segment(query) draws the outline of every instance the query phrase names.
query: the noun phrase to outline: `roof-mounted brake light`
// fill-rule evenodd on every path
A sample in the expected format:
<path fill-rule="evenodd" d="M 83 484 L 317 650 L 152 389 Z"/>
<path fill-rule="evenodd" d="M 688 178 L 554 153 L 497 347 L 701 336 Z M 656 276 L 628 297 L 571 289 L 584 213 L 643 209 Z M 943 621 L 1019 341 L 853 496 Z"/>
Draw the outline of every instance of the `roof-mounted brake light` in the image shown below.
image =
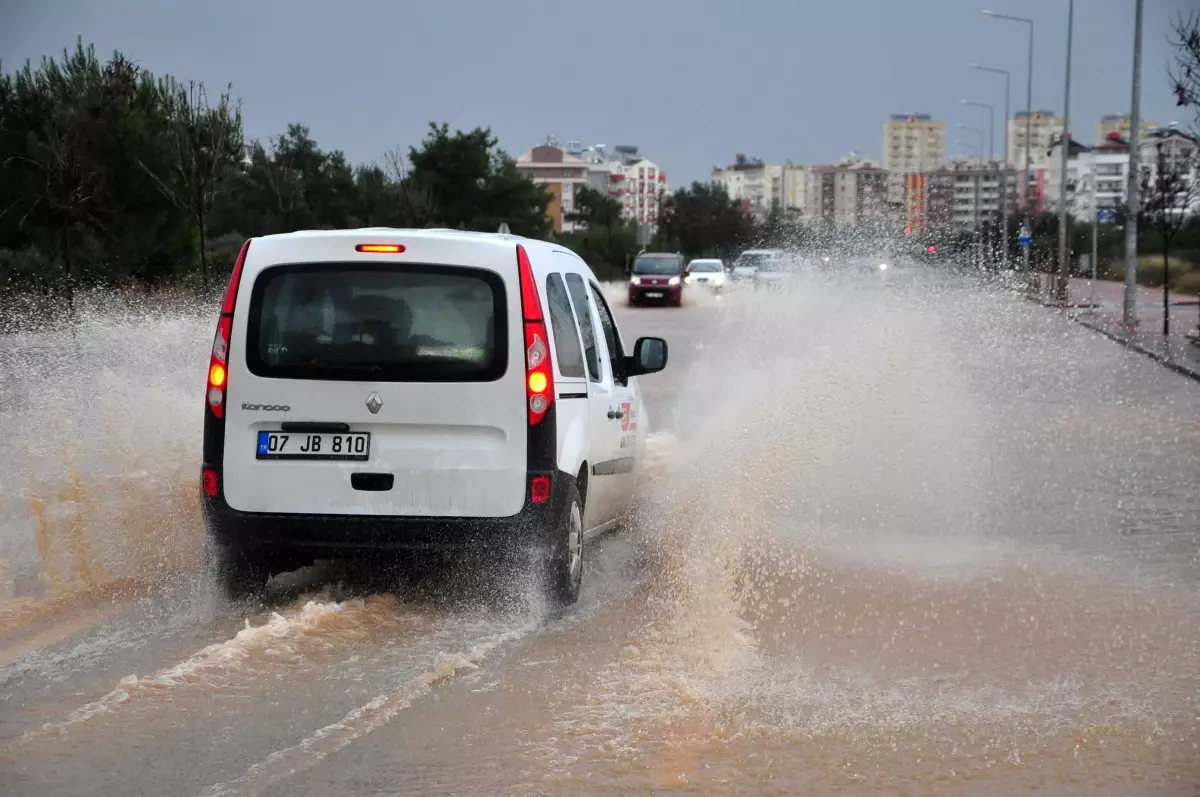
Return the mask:
<path fill-rule="evenodd" d="M 355 250 L 360 253 L 392 253 L 390 254 L 403 253 L 405 250 L 405 246 L 398 244 L 357 244 Z"/>

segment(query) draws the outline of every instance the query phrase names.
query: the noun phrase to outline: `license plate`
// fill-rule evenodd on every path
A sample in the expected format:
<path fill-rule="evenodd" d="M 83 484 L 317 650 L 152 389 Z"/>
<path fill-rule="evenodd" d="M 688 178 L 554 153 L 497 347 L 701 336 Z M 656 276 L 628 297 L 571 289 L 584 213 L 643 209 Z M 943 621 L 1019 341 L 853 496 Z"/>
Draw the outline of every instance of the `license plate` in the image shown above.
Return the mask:
<path fill-rule="evenodd" d="M 322 460 L 365 461 L 369 459 L 370 433 L 364 432 L 338 433 L 301 433 L 274 431 L 261 431 L 257 433 L 256 450 L 256 460 Z"/>
<path fill-rule="evenodd" d="M 647 292 L 646 295 L 647 298 L 662 298 L 664 293 L 660 292 Z"/>

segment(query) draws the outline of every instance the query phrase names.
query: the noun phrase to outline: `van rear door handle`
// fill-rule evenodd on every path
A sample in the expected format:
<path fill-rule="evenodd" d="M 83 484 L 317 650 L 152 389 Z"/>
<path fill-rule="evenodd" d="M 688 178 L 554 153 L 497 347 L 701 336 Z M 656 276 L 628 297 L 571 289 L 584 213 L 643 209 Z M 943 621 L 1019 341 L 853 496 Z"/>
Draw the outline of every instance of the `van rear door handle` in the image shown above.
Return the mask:
<path fill-rule="evenodd" d="M 608 419 L 622 419 L 624 416 L 624 410 L 611 410 L 611 408 L 608 412 Z"/>

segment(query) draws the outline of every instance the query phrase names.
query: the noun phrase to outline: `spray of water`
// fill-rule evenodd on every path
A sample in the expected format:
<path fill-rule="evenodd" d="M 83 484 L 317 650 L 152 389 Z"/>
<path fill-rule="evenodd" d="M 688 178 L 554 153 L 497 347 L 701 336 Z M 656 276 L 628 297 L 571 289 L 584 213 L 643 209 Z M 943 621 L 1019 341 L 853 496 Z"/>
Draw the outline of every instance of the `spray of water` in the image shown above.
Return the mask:
<path fill-rule="evenodd" d="M 689 785 L 714 793 L 746 793 L 770 778 L 792 793 L 837 788 L 879 791 L 893 775 L 948 788 L 986 781 L 1003 794 L 1046 779 L 1086 777 L 1102 791 L 1135 761 L 1162 778 L 1187 772 L 1198 736 L 1192 672 L 1200 670 L 1195 589 L 1152 586 L 1048 542 L 1100 539 L 1114 559 L 1119 528 L 1106 515 L 1114 490 L 1128 506 L 1151 495 L 1137 468 L 1113 469 L 1083 415 L 1063 400 L 1090 378 L 1086 363 L 1044 357 L 1046 344 L 1067 334 L 1003 292 L 889 269 L 885 287 L 874 274 L 826 279 L 812 273 L 776 291 L 736 287 L 721 301 L 701 294 L 694 300 L 721 307 L 671 405 L 676 434 L 652 438 L 653 470 L 630 530 L 649 556 L 649 577 L 635 588 L 615 651 L 590 641 L 586 665 L 555 670 L 557 690 L 531 689 L 543 702 L 521 735 L 541 783 L 573 783 L 586 770 L 591 789 L 631 790 Z M 151 583 L 196 567 L 201 533 L 194 500 L 203 368 L 211 333 L 210 308 L 183 308 L 168 314 L 121 309 L 85 315 L 76 335 L 25 332 L 13 339 L 32 372 L 5 380 L 0 425 L 23 430 L 0 458 L 6 488 L 0 551 L 7 562 L 15 623 L 49 608 L 54 584 Z M 150 670 L 98 697 L 101 706 L 140 703 L 183 670 L 221 681 L 224 655 L 245 663 L 284 640 L 308 657 L 323 638 L 321 623 L 358 628 L 365 606 L 326 600 L 293 606 L 176 665 Z M 442 677 L 442 665 L 312 738 L 323 755 L 373 727 Z M 1136 462 L 1193 406 L 1149 407 L 1121 442 Z M 246 789 L 308 765 L 303 750 L 289 749 L 265 768 L 247 772 Z M 1170 478 L 1186 487 L 1196 460 L 1176 446 Z M 1079 465 L 1047 467 L 1066 438 Z M 1198 516 L 1183 503 L 1162 525 Z M 623 287 L 607 286 L 610 304 L 623 305 Z M 370 606 L 390 617 L 398 607 L 378 600 Z M 1151 377 L 1139 372 L 1117 375 L 1131 384 Z"/>
<path fill-rule="evenodd" d="M 0 624 L 17 625 L 54 611 L 56 605 L 97 593 L 126 592 L 164 581 L 171 574 L 197 565 L 201 539 L 196 493 L 203 372 L 213 309 L 206 303 L 166 297 L 150 301 L 100 293 L 82 298 L 76 325 L 51 329 L 29 329 L 4 336 L 10 358 L 0 380 L 0 423 L 7 432 L 0 444 L 0 557 L 5 563 L 9 605 L 0 611 Z"/>
<path fill-rule="evenodd" d="M 726 306 L 699 363 L 687 374 L 676 398 L 679 436 L 635 524 L 648 541 L 654 575 L 638 610 L 642 616 L 608 664 L 562 688 L 575 699 L 542 708 L 566 743 L 537 739 L 538 754 L 571 784 L 585 771 L 592 789 L 699 787 L 720 794 L 755 788 L 782 756 L 804 762 L 785 769 L 788 788 L 884 788 L 898 771 L 921 783 L 987 781 L 1001 791 L 1023 782 L 1074 777 L 1090 768 L 1099 784 L 1110 784 L 1127 755 L 1172 778 L 1187 773 L 1198 728 L 1187 672 L 1200 665 L 1200 629 L 1186 607 L 1197 605 L 1193 589 L 1161 591 L 1051 543 L 1059 533 L 1083 551 L 1105 527 L 1078 511 L 1079 486 L 1028 464 L 1054 457 L 1063 415 L 1040 404 L 1046 394 L 1072 393 L 1090 377 L 1078 363 L 1045 357 L 1046 337 L 1030 307 L 995 288 L 893 269 L 885 289 L 875 275 L 804 278 L 776 291 L 744 291 Z M 1011 779 L 991 777 L 996 767 L 1024 767 Z M 617 756 L 619 766 L 607 768 L 593 749 Z"/>

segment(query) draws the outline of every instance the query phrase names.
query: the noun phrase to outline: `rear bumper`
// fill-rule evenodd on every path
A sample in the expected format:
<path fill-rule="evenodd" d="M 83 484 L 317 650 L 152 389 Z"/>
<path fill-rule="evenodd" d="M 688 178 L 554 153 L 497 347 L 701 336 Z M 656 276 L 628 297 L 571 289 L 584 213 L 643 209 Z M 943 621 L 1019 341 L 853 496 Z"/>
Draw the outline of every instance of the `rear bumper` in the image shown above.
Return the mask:
<path fill-rule="evenodd" d="M 499 518 L 292 514 L 243 512 L 229 507 L 220 491 L 215 498 L 201 492 L 202 511 L 207 533 L 215 544 L 229 549 L 291 551 L 317 555 L 333 555 L 375 550 L 403 550 L 504 549 L 518 545 L 548 543 L 564 510 L 569 476 L 563 473 L 531 472 L 526 483 L 526 500 L 521 510 L 515 515 Z M 532 503 L 528 487 L 536 475 L 551 476 L 552 482 L 550 500 L 539 504 Z"/>

